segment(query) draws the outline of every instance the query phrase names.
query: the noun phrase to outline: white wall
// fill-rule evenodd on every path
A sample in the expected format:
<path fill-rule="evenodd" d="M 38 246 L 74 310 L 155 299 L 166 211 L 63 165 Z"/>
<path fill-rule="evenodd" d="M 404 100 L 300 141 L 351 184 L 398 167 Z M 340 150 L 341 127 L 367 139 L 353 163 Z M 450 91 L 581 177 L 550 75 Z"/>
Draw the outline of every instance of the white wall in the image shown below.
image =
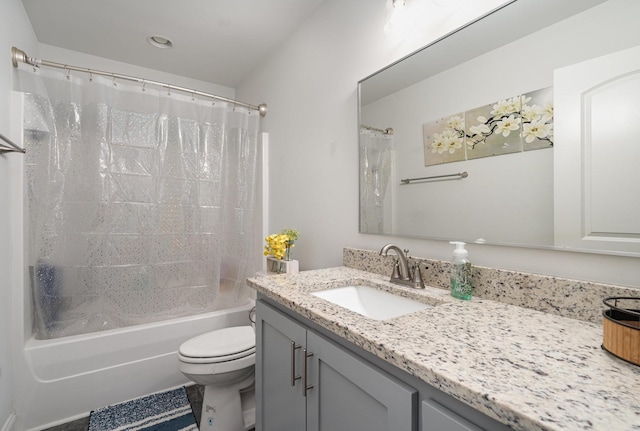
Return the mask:
<path fill-rule="evenodd" d="M 448 17 L 438 25 L 429 25 L 427 30 L 402 42 L 386 37 L 383 32 L 385 13 L 383 2 L 367 0 L 325 0 L 315 12 L 281 48 L 264 62 L 251 77 L 236 89 L 239 99 L 266 101 L 269 106 L 269 113 L 263 122 L 264 130 L 270 133 L 270 230 L 274 232 L 286 227 L 295 227 L 302 233 L 294 252 L 304 270 L 341 265 L 343 246 L 377 249 L 389 241 L 410 249 L 412 255 L 449 260 L 452 246 L 444 242 L 358 234 L 357 82 L 391 62 L 400 58 L 468 20 L 473 8 L 483 6 L 478 2 L 467 2 L 464 10 L 467 16 Z M 532 249 L 470 245 L 470 256 L 475 264 L 572 278 L 640 287 L 640 268 L 638 258 Z"/>
<path fill-rule="evenodd" d="M 12 264 L 11 221 L 10 192 L 13 184 L 21 179 L 12 178 L 9 174 L 12 161 L 23 156 L 16 153 L 11 153 L 0 157 L 0 428 L 9 427 L 12 420 L 12 384 L 11 380 L 12 370 L 10 345 L 11 335 L 11 298 L 12 294 L 10 281 L 15 270 Z M 2 0 L 0 7 L 0 81 L 0 133 L 15 141 L 17 137 L 9 135 L 11 118 L 10 95 L 14 73 L 10 58 L 11 47 L 15 45 L 34 52 L 37 48 L 37 41 L 20 0 Z"/>

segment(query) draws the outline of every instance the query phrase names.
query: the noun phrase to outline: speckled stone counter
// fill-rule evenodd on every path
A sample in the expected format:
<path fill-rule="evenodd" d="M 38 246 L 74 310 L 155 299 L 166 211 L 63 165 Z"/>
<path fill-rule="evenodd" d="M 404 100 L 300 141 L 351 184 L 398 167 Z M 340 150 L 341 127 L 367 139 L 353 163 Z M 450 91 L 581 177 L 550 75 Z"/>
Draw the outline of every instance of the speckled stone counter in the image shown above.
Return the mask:
<path fill-rule="evenodd" d="M 608 297 L 640 297 L 640 290 L 631 288 L 515 271 L 503 270 L 473 265 L 473 278 L 474 296 L 495 300 L 504 303 L 532 309 L 565 317 L 601 324 L 604 307 L 602 300 Z M 384 275 L 391 274 L 393 259 L 380 256 L 378 251 L 346 247 L 343 251 L 343 264 L 348 267 Z M 427 285 L 449 290 L 450 262 L 415 257 L 411 257 L 412 261 L 418 262 L 423 280 Z"/>
<path fill-rule="evenodd" d="M 390 284 L 386 276 L 345 267 L 249 279 L 248 284 L 264 295 L 378 357 L 517 430 L 640 430 L 640 368 L 613 357 L 601 349 L 602 329 L 600 325 L 476 297 L 470 301 L 460 301 L 451 297 L 447 290 L 429 287 L 418 290 Z M 433 308 L 384 321 L 373 320 L 314 296 L 310 292 L 354 283 L 366 284 L 432 304 Z"/>

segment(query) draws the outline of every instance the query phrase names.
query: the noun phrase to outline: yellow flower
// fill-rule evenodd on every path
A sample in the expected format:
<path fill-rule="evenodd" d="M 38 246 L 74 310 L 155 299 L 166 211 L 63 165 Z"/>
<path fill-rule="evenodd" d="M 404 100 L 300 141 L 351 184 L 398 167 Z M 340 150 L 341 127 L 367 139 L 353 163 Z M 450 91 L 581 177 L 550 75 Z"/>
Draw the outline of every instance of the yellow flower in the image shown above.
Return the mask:
<path fill-rule="evenodd" d="M 270 255 L 280 260 L 286 257 L 288 261 L 290 257 L 290 249 L 294 246 L 294 242 L 299 236 L 298 232 L 294 229 L 284 229 L 280 234 L 271 234 L 265 238 L 266 244 L 263 253 L 266 256 Z"/>
<path fill-rule="evenodd" d="M 271 255 L 280 260 L 286 255 L 287 244 L 289 240 L 288 236 L 280 234 L 272 234 L 265 238 L 267 244 L 264 248 L 264 255 Z"/>

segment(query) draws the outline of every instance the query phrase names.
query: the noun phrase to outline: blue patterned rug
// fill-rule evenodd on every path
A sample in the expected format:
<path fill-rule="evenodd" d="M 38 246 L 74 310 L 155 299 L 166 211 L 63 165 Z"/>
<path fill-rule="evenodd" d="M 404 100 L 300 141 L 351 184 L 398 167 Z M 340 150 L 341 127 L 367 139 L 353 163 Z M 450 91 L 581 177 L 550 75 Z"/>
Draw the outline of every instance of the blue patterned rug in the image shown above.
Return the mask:
<path fill-rule="evenodd" d="M 184 387 L 152 395 L 107 407 L 91 412 L 88 431 L 199 431 Z"/>

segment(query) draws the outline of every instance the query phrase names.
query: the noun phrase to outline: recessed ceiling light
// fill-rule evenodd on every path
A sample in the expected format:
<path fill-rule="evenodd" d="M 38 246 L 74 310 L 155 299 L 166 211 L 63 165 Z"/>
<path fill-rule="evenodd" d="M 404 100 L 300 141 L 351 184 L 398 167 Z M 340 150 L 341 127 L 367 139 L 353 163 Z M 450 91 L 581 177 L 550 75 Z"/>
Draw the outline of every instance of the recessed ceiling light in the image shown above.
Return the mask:
<path fill-rule="evenodd" d="M 158 35 L 154 35 L 147 38 L 148 42 L 155 47 L 162 49 L 168 49 L 172 47 L 173 45 L 170 39 L 167 38 L 163 36 Z"/>

